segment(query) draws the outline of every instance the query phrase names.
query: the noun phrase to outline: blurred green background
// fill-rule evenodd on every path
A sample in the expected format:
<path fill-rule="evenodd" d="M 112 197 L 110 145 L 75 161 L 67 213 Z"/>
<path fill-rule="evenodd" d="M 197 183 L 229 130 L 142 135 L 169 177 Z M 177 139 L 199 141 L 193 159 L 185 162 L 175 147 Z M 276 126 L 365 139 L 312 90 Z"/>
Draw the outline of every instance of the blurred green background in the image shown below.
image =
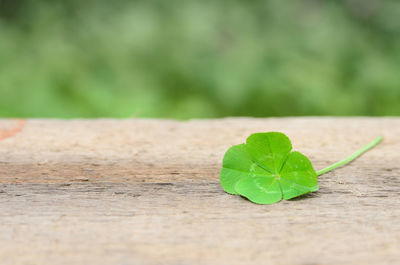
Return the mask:
<path fill-rule="evenodd" d="M 58 0 L 0 0 L 0 117 L 161 117 L 181 119 L 232 116 L 363 115 L 400 115 L 400 1 L 356 0 L 339 1 L 323 0 L 284 1 L 280 0 L 248 1 L 209 0 L 195 1 L 159 0 L 154 1 Z"/>

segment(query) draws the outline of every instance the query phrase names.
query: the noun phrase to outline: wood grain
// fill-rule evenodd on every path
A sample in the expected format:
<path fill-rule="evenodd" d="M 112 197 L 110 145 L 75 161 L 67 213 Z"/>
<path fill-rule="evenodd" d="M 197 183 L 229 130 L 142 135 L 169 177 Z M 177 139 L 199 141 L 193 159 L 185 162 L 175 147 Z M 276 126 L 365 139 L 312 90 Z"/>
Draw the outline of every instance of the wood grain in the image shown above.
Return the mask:
<path fill-rule="evenodd" d="M 178 121 L 137 119 L 123 120 L 29 120 L 21 131 L 0 142 L 0 264 L 245 264 L 400 264 L 400 118 L 273 118 L 269 119 L 229 118 L 230 119 Z M 294 148 L 308 156 L 317 170 L 343 158 L 379 135 L 383 135 L 385 139 L 380 145 L 349 165 L 319 177 L 320 190 L 301 198 L 272 205 L 255 205 L 243 198 L 224 193 L 219 184 L 219 172 L 223 155 L 229 146 L 243 142 L 250 133 L 281 130 L 292 139 Z M 0 131 L 12 129 L 16 122 L 0 119 Z"/>

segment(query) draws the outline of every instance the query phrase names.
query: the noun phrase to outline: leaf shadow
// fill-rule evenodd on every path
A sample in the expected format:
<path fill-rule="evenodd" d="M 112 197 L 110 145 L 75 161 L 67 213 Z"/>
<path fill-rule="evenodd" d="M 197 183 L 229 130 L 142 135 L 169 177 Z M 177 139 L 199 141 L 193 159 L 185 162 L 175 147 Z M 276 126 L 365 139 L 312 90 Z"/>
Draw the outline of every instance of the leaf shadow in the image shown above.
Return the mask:
<path fill-rule="evenodd" d="M 299 201 L 306 200 L 319 197 L 319 192 L 317 191 L 315 192 L 304 194 L 303 195 L 287 200 L 290 201 Z"/>

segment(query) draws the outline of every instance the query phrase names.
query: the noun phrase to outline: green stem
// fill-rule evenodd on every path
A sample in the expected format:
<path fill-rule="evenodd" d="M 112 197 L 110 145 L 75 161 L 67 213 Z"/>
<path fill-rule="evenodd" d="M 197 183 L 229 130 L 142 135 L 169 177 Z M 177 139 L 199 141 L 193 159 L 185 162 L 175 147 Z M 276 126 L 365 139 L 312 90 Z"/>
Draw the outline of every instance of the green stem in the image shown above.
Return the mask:
<path fill-rule="evenodd" d="M 375 139 L 375 140 L 368 144 L 364 146 L 354 153 L 348 157 L 343 160 L 342 160 L 323 169 L 319 171 L 317 171 L 317 175 L 319 176 L 330 171 L 335 169 L 339 167 L 349 163 L 360 156 L 364 153 L 372 148 L 381 142 L 383 138 L 384 137 L 380 136 Z"/>

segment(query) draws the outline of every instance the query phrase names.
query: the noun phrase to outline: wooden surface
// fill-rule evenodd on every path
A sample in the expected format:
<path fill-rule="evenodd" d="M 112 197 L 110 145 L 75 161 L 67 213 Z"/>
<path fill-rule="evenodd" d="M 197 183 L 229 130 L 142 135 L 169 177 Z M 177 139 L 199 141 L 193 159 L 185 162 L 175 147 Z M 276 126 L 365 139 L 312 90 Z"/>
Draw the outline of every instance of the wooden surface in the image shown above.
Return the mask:
<path fill-rule="evenodd" d="M 400 264 L 400 118 L 312 118 L 256 119 L 240 118 L 215 120 L 196 120 L 185 122 L 162 120 L 30 120 L 26 121 L 0 120 L 0 264 L 232 264 Z M 243 198 L 224 193 L 219 184 L 219 172 L 224 152 L 233 144 L 242 143 L 250 133 L 281 130 L 291 138 L 294 148 L 308 156 L 317 170 L 343 158 L 381 134 L 386 138 L 380 145 L 349 165 L 319 177 L 320 190 L 302 198 L 270 205 L 256 205 Z"/>

